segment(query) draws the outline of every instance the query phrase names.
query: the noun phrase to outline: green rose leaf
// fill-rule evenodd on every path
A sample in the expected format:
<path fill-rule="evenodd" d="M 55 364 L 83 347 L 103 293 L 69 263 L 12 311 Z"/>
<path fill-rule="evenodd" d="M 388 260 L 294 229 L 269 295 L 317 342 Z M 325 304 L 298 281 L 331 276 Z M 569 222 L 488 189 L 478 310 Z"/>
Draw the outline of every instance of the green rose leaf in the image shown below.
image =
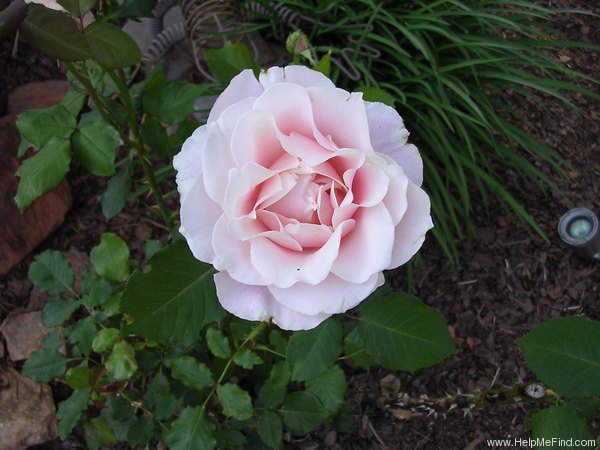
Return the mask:
<path fill-rule="evenodd" d="M 85 28 L 84 32 L 94 59 L 103 66 L 109 68 L 116 69 L 129 67 L 137 63 L 141 57 L 141 52 L 136 42 L 125 32 L 115 25 L 103 22 L 94 22 Z"/>
<path fill-rule="evenodd" d="M 281 361 L 273 365 L 269 377 L 260 389 L 257 402 L 260 406 L 268 408 L 277 408 L 283 401 L 287 392 L 287 387 L 290 381 L 291 376 L 291 372 L 286 361 Z"/>
<path fill-rule="evenodd" d="M 86 93 L 78 90 L 72 87 L 65 95 L 61 100 L 60 105 L 66 108 L 75 119 L 79 114 L 84 104 L 86 96 Z"/>
<path fill-rule="evenodd" d="M 102 445 L 115 444 L 118 440 L 110 425 L 105 418 L 95 417 L 88 421 L 83 425 L 84 431 L 84 435 L 87 445 L 90 450 L 99 450 Z"/>
<path fill-rule="evenodd" d="M 83 16 L 95 6 L 97 0 L 58 0 L 59 4 L 68 11 L 74 16 Z"/>
<path fill-rule="evenodd" d="M 164 86 L 160 86 L 154 89 L 145 90 L 142 101 L 145 112 L 156 117 L 162 122 L 173 124 L 184 121 L 194 110 L 194 103 L 199 96 L 206 91 L 206 87 L 184 82 L 171 82 Z"/>
<path fill-rule="evenodd" d="M 23 112 L 18 116 L 16 124 L 23 137 L 27 141 L 32 145 L 39 148 L 43 147 L 53 138 L 69 138 L 77 126 L 75 119 L 69 110 L 61 104 L 49 108 L 32 110 Z"/>
<path fill-rule="evenodd" d="M 120 237 L 113 233 L 103 233 L 100 244 L 92 249 L 90 255 L 91 262 L 94 268 L 99 275 L 108 280 L 121 282 L 126 280 L 130 274 L 129 259 L 129 250 L 126 243 Z"/>
<path fill-rule="evenodd" d="M 363 96 L 363 100 L 371 102 L 378 102 L 383 103 L 391 107 L 394 107 L 395 99 L 392 95 L 385 91 L 381 89 L 369 87 L 360 87 L 355 90 L 358 92 L 362 92 Z"/>
<path fill-rule="evenodd" d="M 209 368 L 204 364 L 190 356 L 183 356 L 175 360 L 171 369 L 173 378 L 177 379 L 186 386 L 197 390 L 201 390 L 213 383 L 213 378 Z"/>
<path fill-rule="evenodd" d="M 575 414 L 588 422 L 593 421 L 600 412 L 600 400 L 595 398 L 571 398 L 567 399 L 564 406 Z"/>
<path fill-rule="evenodd" d="M 153 436 L 154 428 L 154 421 L 149 417 L 141 417 L 136 423 L 132 425 L 128 432 L 127 436 L 127 440 L 129 444 L 136 445 L 146 445 L 150 440 Z"/>
<path fill-rule="evenodd" d="M 455 347 L 444 320 L 440 313 L 424 304 L 417 298 L 411 295 L 393 293 L 383 297 L 373 298 L 373 301 L 368 301 L 360 311 L 359 325 L 357 327 L 364 341 L 365 349 L 377 363 L 391 370 L 400 370 L 413 371 L 436 364 L 456 351 Z"/>
<path fill-rule="evenodd" d="M 265 410 L 260 416 L 257 423 L 257 431 L 262 441 L 271 448 L 277 448 L 281 445 L 283 433 L 283 427 L 281 417 L 277 413 L 267 410 Z"/>
<path fill-rule="evenodd" d="M 70 142 L 63 138 L 53 137 L 42 147 L 38 153 L 24 161 L 15 174 L 20 177 L 20 180 L 15 199 L 21 213 L 30 206 L 35 199 L 58 186 L 68 172 L 71 158 L 71 149 Z"/>
<path fill-rule="evenodd" d="M 108 181 L 106 190 L 102 195 L 101 200 L 102 212 L 107 221 L 115 216 L 122 211 L 126 204 L 128 199 L 128 196 L 132 186 L 132 181 L 128 169 L 124 169 L 118 173 Z"/>
<path fill-rule="evenodd" d="M 54 250 L 47 250 L 36 256 L 28 271 L 28 277 L 35 287 L 41 291 L 53 295 L 69 291 L 72 289 L 74 277 L 72 269 L 67 259 L 61 252 Z"/>
<path fill-rule="evenodd" d="M 173 341 L 193 343 L 199 336 L 200 330 L 207 324 L 213 321 L 219 322 L 226 315 L 217 300 L 213 278 L 214 271 L 210 265 L 201 263 L 193 257 L 184 240 L 180 240 L 155 255 L 150 261 L 151 270 L 145 273 L 137 272 L 130 279 L 121 300 L 121 310 L 129 315 L 134 321 L 125 328 L 127 333 L 133 333 L 163 343 Z"/>
<path fill-rule="evenodd" d="M 81 302 L 88 310 L 93 310 L 95 307 L 100 305 L 107 300 L 107 298 L 111 296 L 113 289 L 109 281 L 99 276 L 93 267 L 90 267 L 80 280 Z"/>
<path fill-rule="evenodd" d="M 253 416 L 253 410 L 251 398 L 247 391 L 244 390 L 235 384 L 229 383 L 222 385 L 218 385 L 216 390 L 219 402 L 222 406 L 224 415 L 239 420 L 247 420 Z"/>
<path fill-rule="evenodd" d="M 49 301 L 46 304 L 42 312 L 42 323 L 48 328 L 56 327 L 60 325 L 70 318 L 74 311 L 78 309 L 80 305 L 77 301 L 60 298 L 54 298 Z"/>
<path fill-rule="evenodd" d="M 594 397 L 600 395 L 600 349 L 597 344 L 600 340 L 600 322 L 581 317 L 562 317 L 548 320 L 535 328 L 517 341 L 517 345 L 522 348 L 526 363 L 540 379 L 563 396 L 572 397 Z"/>
<path fill-rule="evenodd" d="M 136 372 L 138 367 L 134 351 L 131 345 L 125 341 L 121 341 L 114 344 L 112 351 L 105 364 L 109 376 L 116 380 L 125 380 L 130 378 Z"/>
<path fill-rule="evenodd" d="M 344 339 L 344 345 L 345 353 L 354 363 L 363 368 L 367 368 L 376 364 L 372 357 L 364 350 L 364 341 L 357 328 L 355 328 L 347 334 Z"/>
<path fill-rule="evenodd" d="M 223 85 L 227 84 L 244 69 L 252 69 L 257 74 L 260 69 L 251 51 L 246 45 L 239 43 L 226 42 L 223 48 L 219 49 L 209 49 L 204 52 L 205 61 L 212 73 Z"/>
<path fill-rule="evenodd" d="M 81 389 L 76 389 L 69 398 L 58 404 L 57 416 L 58 422 L 58 429 L 59 435 L 62 440 L 65 440 L 78 423 L 82 413 L 87 407 L 89 395 L 91 391 L 90 387 Z"/>
<path fill-rule="evenodd" d="M 110 176 L 115 174 L 115 166 L 114 162 L 116 154 L 117 147 L 123 143 L 116 129 L 105 122 L 101 121 L 84 124 L 79 130 L 74 133 L 72 140 L 73 150 L 76 156 L 85 168 L 89 170 L 92 174 L 100 176 Z"/>
<path fill-rule="evenodd" d="M 95 336 L 92 342 L 92 348 L 94 352 L 99 353 L 106 351 L 111 350 L 114 344 L 119 340 L 120 336 L 120 330 L 113 328 L 105 328 L 97 331 Z"/>
<path fill-rule="evenodd" d="M 211 450 L 215 448 L 216 442 L 214 434 L 215 426 L 207 420 L 202 407 L 188 407 L 182 410 L 180 417 L 173 422 L 166 436 L 166 443 L 170 450 L 187 450 L 194 449 Z"/>
<path fill-rule="evenodd" d="M 75 21 L 70 17 L 62 12 L 51 9 L 41 5 L 31 4 L 28 8 L 28 13 L 27 17 L 20 27 L 20 33 L 33 47 L 45 53 L 51 57 L 65 61 L 79 61 L 87 59 L 91 56 L 90 49 L 84 36 L 79 30 Z"/>
<path fill-rule="evenodd" d="M 338 320 L 334 318 L 330 318 L 312 330 L 296 332 L 290 337 L 287 349 L 286 357 L 289 364 L 292 369 L 292 380 L 306 380 L 315 377 L 327 370 L 335 361 L 341 352 L 342 348 L 342 328 Z"/>
<path fill-rule="evenodd" d="M 248 349 L 242 349 L 235 352 L 233 356 L 233 362 L 237 365 L 245 369 L 249 370 L 256 365 L 262 364 L 263 362 L 262 358 L 250 350 Z"/>
<path fill-rule="evenodd" d="M 76 346 L 76 348 L 82 355 L 87 356 L 91 353 L 93 340 L 96 333 L 96 326 L 92 317 L 88 317 L 74 324 L 70 333 L 69 334 L 69 341 Z"/>
<path fill-rule="evenodd" d="M 338 365 L 334 365 L 328 370 L 317 377 L 306 382 L 306 391 L 315 395 L 320 401 L 329 414 L 333 414 L 343 404 L 346 382 L 343 370 Z"/>
<path fill-rule="evenodd" d="M 219 358 L 225 359 L 231 357 L 231 352 L 228 339 L 221 330 L 213 328 L 209 328 L 206 333 L 206 340 L 208 347 L 212 354 Z"/>
<path fill-rule="evenodd" d="M 280 410 L 286 427 L 295 435 L 304 435 L 319 428 L 328 416 L 328 414 L 319 400 L 314 394 L 303 391 L 290 393 L 286 398 Z"/>
<path fill-rule="evenodd" d="M 579 417 L 573 412 L 564 407 L 554 407 L 535 412 L 531 417 L 532 433 L 534 439 L 547 440 L 557 439 L 557 445 L 561 439 L 567 442 L 569 439 L 578 440 L 594 440 L 594 437 L 587 427 L 585 420 Z M 553 445 L 553 449 L 570 449 L 574 447 L 566 446 Z M 541 446 L 536 446 L 537 449 L 548 448 Z"/>
<path fill-rule="evenodd" d="M 153 10 L 158 0 L 126 0 L 115 10 L 115 17 L 136 20 L 145 17 L 153 17 Z"/>
<path fill-rule="evenodd" d="M 39 383 L 45 383 L 49 382 L 55 378 L 62 377 L 66 371 L 67 365 L 67 358 L 57 351 L 44 348 L 31 353 L 24 365 L 22 370 L 22 374 Z"/>
<path fill-rule="evenodd" d="M 80 366 L 68 369 L 65 376 L 67 383 L 72 389 L 76 389 L 85 388 L 90 385 L 89 378 L 89 367 Z"/>

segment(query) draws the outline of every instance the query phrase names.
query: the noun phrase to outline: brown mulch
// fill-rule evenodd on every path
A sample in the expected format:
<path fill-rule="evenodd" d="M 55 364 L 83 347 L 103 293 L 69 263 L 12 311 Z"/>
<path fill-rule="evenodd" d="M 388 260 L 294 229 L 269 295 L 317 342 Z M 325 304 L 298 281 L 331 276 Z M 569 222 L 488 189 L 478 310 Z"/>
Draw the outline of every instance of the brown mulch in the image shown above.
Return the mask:
<path fill-rule="evenodd" d="M 403 393 L 416 400 L 421 395 L 436 397 L 535 381 L 514 341 L 540 323 L 552 317 L 580 314 L 600 321 L 598 263 L 580 259 L 562 244 L 556 232 L 557 219 L 572 206 L 584 206 L 600 211 L 600 104 L 575 93 L 569 96 L 579 109 L 578 114 L 550 98 L 542 105 L 515 103 L 535 125 L 529 131 L 561 153 L 573 166 L 568 182 L 557 180 L 565 196 L 540 192 L 530 185 L 524 185 L 514 173 L 506 172 L 506 181 L 549 238 L 550 243 L 529 234 L 508 215 L 499 210 L 495 216 L 482 215 L 476 218 L 477 239 L 468 239 L 459 244 L 461 266 L 452 266 L 430 237 L 421 252 L 423 264 L 414 266 L 413 290 L 424 302 L 440 311 L 450 325 L 459 351 L 440 365 L 414 373 L 392 373 L 382 369 L 363 370 L 347 366 L 348 385 L 347 403 L 352 406 L 355 431 L 349 434 L 330 432 L 316 433 L 295 443 L 289 448 L 310 449 L 322 448 L 355 449 L 487 449 L 486 439 L 528 438 L 527 416 L 541 405 L 521 404 L 470 410 L 467 414 L 462 410 L 399 418 L 396 397 Z M 132 203 L 125 212 L 106 225 L 102 216 L 99 199 L 105 185 L 76 167 L 70 176 L 74 205 L 62 227 L 39 247 L 37 253 L 49 247 L 83 256 L 96 244 L 102 231 L 117 232 L 133 246 L 135 255 L 139 256 L 141 244 L 151 234 L 160 237 L 165 233 L 154 227 L 152 218 L 139 220 L 146 211 L 145 206 Z M 31 49 L 21 47 L 18 60 L 9 58 L 13 43 L 4 39 L 0 45 L 0 116 L 5 106 L 6 93 L 15 86 L 31 81 L 61 76 L 58 68 Z M 7 315 L 16 311 L 40 309 L 43 300 L 32 294 L 32 285 L 27 279 L 27 270 L 32 260 L 31 255 L 8 275 L 0 278 L 0 321 Z M 600 45 L 600 21 L 597 17 L 568 15 L 559 23 L 570 39 Z M 581 49 L 561 51 L 560 57 L 564 64 L 600 80 L 600 53 Z M 594 1 L 560 0 L 544 1 L 544 5 L 587 8 L 600 15 L 600 6 Z M 388 275 L 394 285 L 406 287 L 405 269 Z M 56 442 L 43 447 L 50 449 L 73 448 Z M 596 421 L 591 426 L 594 436 L 600 435 L 600 422 Z"/>

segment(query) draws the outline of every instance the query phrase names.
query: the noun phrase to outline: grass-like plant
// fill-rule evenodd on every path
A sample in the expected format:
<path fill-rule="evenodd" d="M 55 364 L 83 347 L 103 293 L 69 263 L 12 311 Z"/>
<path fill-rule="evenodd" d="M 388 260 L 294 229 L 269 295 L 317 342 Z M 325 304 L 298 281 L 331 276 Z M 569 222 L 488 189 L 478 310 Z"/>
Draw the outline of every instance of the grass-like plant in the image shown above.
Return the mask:
<path fill-rule="evenodd" d="M 431 197 L 435 226 L 433 233 L 449 258 L 457 262 L 456 240 L 472 233 L 474 204 L 480 201 L 488 209 L 492 197 L 524 223 L 528 229 L 548 240 L 533 218 L 503 182 L 508 171 L 516 172 L 525 184 L 543 190 L 559 190 L 553 179 L 535 165 L 533 161 L 545 163 L 558 177 L 565 177 L 568 164 L 559 154 L 523 130 L 526 119 L 521 114 L 526 108 L 515 108 L 514 101 L 521 97 L 532 103 L 552 96 L 577 111 L 564 92 L 577 92 L 600 100 L 597 94 L 579 84 L 581 80 L 595 81 L 561 63 L 557 52 L 567 47 L 592 47 L 585 44 L 568 41 L 558 30 L 554 21 L 559 14 L 585 12 L 562 9 L 550 9 L 525 0 L 484 1 L 478 0 L 399 1 L 352 0 L 308 1 L 284 0 L 277 2 L 262 0 L 259 7 L 255 0 L 246 5 L 256 19 L 264 18 L 274 32 L 296 27 L 301 28 L 321 55 L 332 49 L 332 77 L 338 84 L 353 90 L 360 86 L 382 89 L 391 95 L 424 159 L 425 167 L 425 187 Z"/>

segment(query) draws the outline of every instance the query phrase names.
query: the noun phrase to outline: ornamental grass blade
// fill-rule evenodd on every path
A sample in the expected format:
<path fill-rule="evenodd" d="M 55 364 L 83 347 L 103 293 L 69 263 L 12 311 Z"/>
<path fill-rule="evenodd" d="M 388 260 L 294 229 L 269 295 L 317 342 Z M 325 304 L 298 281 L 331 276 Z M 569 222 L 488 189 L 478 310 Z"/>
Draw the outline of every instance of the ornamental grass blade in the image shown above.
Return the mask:
<path fill-rule="evenodd" d="M 137 272 L 131 276 L 121 300 L 121 310 L 130 316 L 132 323 L 126 326 L 126 332 L 136 334 L 163 343 L 174 342 L 191 344 L 198 338 L 200 330 L 207 324 L 214 321 L 219 323 L 226 314 L 218 302 L 213 279 L 214 271 L 211 266 L 202 263 L 195 259 L 184 241 L 179 241 L 154 256 L 150 262 L 150 269 L 147 273 Z"/>

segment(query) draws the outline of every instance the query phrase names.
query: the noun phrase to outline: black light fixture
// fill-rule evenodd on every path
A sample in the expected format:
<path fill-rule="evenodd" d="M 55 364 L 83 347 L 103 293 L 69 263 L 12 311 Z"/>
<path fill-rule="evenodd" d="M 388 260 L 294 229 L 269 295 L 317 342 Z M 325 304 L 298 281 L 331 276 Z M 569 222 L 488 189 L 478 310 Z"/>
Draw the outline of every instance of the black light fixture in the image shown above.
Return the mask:
<path fill-rule="evenodd" d="M 573 208 L 563 215 L 558 224 L 558 232 L 562 240 L 576 251 L 581 256 L 600 260 L 600 229 L 598 217 L 590 210 L 586 208 Z"/>

